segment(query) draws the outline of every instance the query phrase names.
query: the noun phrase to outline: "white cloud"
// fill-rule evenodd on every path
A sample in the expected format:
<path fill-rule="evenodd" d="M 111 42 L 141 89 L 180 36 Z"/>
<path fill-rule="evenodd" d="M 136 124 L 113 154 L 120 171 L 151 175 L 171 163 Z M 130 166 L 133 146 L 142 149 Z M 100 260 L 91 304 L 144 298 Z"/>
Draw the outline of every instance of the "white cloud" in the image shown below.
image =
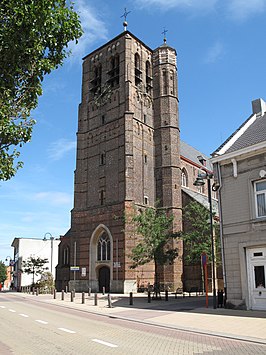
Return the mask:
<path fill-rule="evenodd" d="M 164 10 L 172 9 L 173 8 L 186 8 L 191 10 L 194 9 L 209 10 L 213 9 L 218 1 L 219 0 L 206 0 L 202 1 L 198 0 L 136 0 L 136 2 L 139 6 L 144 7 L 149 7 L 156 6 Z"/>
<path fill-rule="evenodd" d="M 85 0 L 80 0 L 76 2 L 74 7 L 76 12 L 79 14 L 82 26 L 84 32 L 81 38 L 79 39 L 78 44 L 71 42 L 69 46 L 72 51 L 72 55 L 71 58 L 76 58 L 80 59 L 89 52 L 89 47 L 95 42 L 99 40 L 107 40 L 107 28 L 104 22 L 101 20 L 99 12 L 97 12 L 95 8 L 87 4 Z"/>
<path fill-rule="evenodd" d="M 228 1 L 228 9 L 229 13 L 234 19 L 243 20 L 244 20 L 249 17 L 256 14 L 263 13 L 266 9 L 266 0 L 232 0 Z"/>
<path fill-rule="evenodd" d="M 67 140 L 67 139 L 62 138 L 50 144 L 50 146 L 48 149 L 49 157 L 53 160 L 58 160 L 62 158 L 69 152 L 76 149 L 76 141 Z"/>
<path fill-rule="evenodd" d="M 209 49 L 206 55 L 205 60 L 206 63 L 213 63 L 217 61 L 224 53 L 224 47 L 222 43 L 218 41 L 211 47 Z"/>
<path fill-rule="evenodd" d="M 71 194 L 64 193 L 64 192 L 51 191 L 48 191 L 44 192 L 39 192 L 33 195 L 32 198 L 33 200 L 38 201 L 46 202 L 50 203 L 54 205 L 60 205 L 71 204 L 73 198 Z"/>
<path fill-rule="evenodd" d="M 132 0 L 132 2 L 136 3 L 139 7 L 144 8 L 158 8 L 162 11 L 170 10 L 174 8 L 182 10 L 187 10 L 187 12 L 195 14 L 195 12 L 200 13 L 204 12 L 217 11 L 222 11 L 224 15 L 228 15 L 231 19 L 236 20 L 244 20 L 251 16 L 262 13 L 266 11 L 266 0 Z"/>

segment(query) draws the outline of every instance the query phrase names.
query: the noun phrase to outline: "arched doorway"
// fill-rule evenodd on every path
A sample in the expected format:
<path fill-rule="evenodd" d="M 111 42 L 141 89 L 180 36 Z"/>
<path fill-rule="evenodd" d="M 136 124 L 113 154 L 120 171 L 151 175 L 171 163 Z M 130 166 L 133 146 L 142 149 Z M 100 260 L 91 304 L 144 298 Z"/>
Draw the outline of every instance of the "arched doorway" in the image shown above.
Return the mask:
<path fill-rule="evenodd" d="M 103 287 L 105 287 L 105 292 L 110 292 L 110 271 L 109 267 L 105 266 L 104 266 L 99 269 L 99 279 L 98 277 L 99 285 L 99 292 L 101 292 L 103 291 Z"/>

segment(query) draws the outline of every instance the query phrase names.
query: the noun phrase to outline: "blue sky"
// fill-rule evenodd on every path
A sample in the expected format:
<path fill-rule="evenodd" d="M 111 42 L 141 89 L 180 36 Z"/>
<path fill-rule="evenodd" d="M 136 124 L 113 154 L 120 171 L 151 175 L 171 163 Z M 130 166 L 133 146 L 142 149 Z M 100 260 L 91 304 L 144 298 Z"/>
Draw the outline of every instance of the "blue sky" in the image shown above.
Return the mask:
<path fill-rule="evenodd" d="M 181 138 L 194 147 L 209 155 L 251 114 L 251 101 L 260 97 L 266 100 L 266 65 L 265 26 L 266 0 L 97 0 L 76 0 L 76 10 L 80 13 L 84 34 L 77 46 L 71 45 L 74 54 L 65 61 L 64 66 L 45 78 L 42 95 L 38 108 L 31 114 L 37 121 L 31 142 L 26 144 L 21 151 L 21 158 L 24 162 L 24 166 L 11 181 L 0 183 L 0 260 L 13 255 L 13 250 L 10 246 L 14 237 L 26 237 L 41 238 L 48 232 L 55 236 L 64 235 L 70 226 L 70 211 L 73 206 L 73 181 L 75 165 L 75 154 L 78 104 L 80 103 L 82 57 L 122 32 L 123 28 L 121 16 L 125 7 L 131 12 L 128 16 L 128 29 L 151 48 L 155 48 L 163 43 L 162 29 L 167 28 L 167 43 L 176 49 L 178 57 L 178 75 L 179 89 Z"/>

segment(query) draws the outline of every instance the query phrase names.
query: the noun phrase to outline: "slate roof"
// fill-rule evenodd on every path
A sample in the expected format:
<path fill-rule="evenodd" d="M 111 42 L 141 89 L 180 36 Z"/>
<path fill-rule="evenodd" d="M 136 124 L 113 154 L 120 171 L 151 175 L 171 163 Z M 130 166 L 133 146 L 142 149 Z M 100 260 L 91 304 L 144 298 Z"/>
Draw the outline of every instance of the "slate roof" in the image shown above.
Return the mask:
<path fill-rule="evenodd" d="M 213 157 L 225 154 L 226 153 L 231 153 L 237 151 L 241 149 L 247 148 L 252 146 L 266 141 L 266 112 L 262 115 L 254 113 L 221 145 L 211 154 Z M 226 144 L 228 146 L 226 149 Z"/>
<path fill-rule="evenodd" d="M 207 209 L 209 210 L 209 205 L 208 196 L 202 194 L 195 191 L 189 189 L 185 187 L 182 187 L 182 192 L 186 193 L 188 195 L 202 205 Z M 212 198 L 212 209 L 215 214 L 218 215 L 218 202 L 217 200 Z"/>
<path fill-rule="evenodd" d="M 194 163 L 198 166 L 200 167 L 201 166 L 207 169 L 207 170 L 212 171 L 212 165 L 209 157 L 196 149 L 185 142 L 181 140 L 180 143 L 180 154 L 185 158 Z M 203 166 L 199 161 L 198 156 L 202 156 L 206 161 L 206 166 Z"/>
<path fill-rule="evenodd" d="M 236 151 L 237 150 L 244 148 L 266 141 L 266 114 L 262 115 L 264 116 L 257 117 L 257 118 L 247 129 L 239 138 L 227 151 L 227 153 Z"/>

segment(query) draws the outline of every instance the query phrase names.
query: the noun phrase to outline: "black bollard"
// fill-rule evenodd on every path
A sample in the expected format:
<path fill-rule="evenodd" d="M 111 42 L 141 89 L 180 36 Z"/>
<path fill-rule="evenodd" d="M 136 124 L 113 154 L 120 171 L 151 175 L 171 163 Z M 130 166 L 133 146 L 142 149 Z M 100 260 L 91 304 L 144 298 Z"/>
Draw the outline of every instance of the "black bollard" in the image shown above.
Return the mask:
<path fill-rule="evenodd" d="M 74 298 L 74 291 L 71 291 L 70 295 L 71 297 L 71 302 L 73 302 Z"/>
<path fill-rule="evenodd" d="M 129 294 L 129 305 L 133 305 L 133 294 L 131 291 Z"/>
<path fill-rule="evenodd" d="M 112 304 L 111 296 L 112 295 L 108 294 L 108 307 L 111 308 L 113 307 Z"/>
<path fill-rule="evenodd" d="M 53 292 L 53 298 L 56 299 L 56 289 L 54 289 Z"/>
<path fill-rule="evenodd" d="M 94 305 L 97 306 L 98 302 L 97 293 L 95 293 L 94 296 Z"/>
<path fill-rule="evenodd" d="M 61 299 L 63 302 L 64 298 L 64 290 L 62 290 L 61 295 Z"/>
<path fill-rule="evenodd" d="M 168 290 L 166 290 L 165 293 L 165 301 L 168 301 Z"/>
<path fill-rule="evenodd" d="M 86 303 L 85 302 L 85 292 L 82 292 L 82 304 Z"/>
<path fill-rule="evenodd" d="M 148 303 L 151 303 L 151 293 L 152 292 L 148 291 Z"/>
<path fill-rule="evenodd" d="M 39 288 L 36 288 L 36 296 L 40 295 L 39 294 Z"/>

